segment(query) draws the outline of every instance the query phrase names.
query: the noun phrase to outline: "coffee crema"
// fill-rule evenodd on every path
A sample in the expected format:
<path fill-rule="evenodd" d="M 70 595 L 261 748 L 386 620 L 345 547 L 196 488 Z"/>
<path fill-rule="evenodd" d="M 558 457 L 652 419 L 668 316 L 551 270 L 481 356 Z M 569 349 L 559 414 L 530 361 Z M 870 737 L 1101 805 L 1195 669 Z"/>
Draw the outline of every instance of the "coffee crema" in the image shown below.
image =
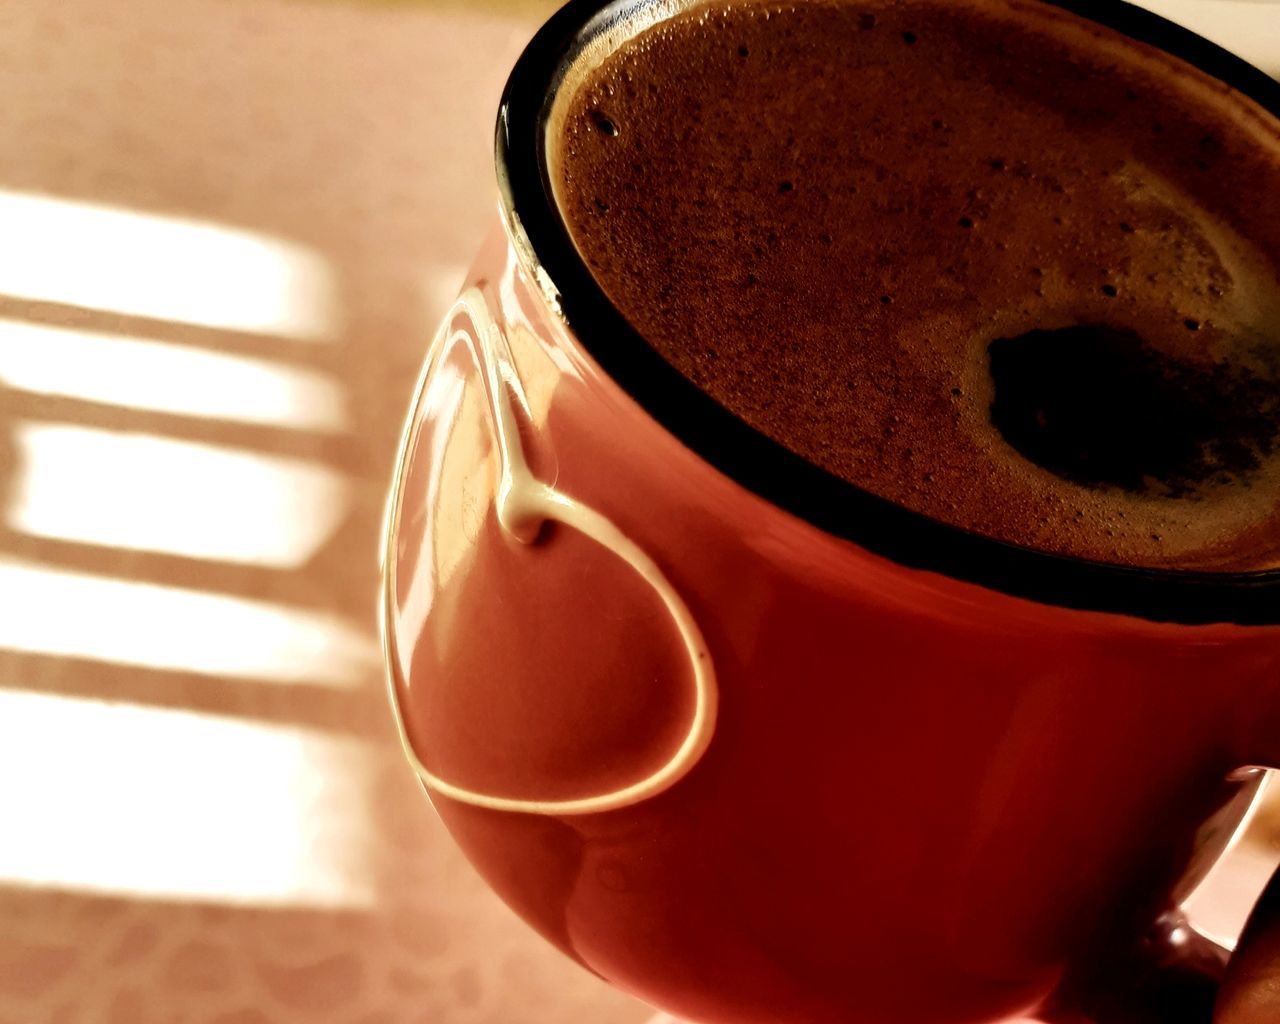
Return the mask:
<path fill-rule="evenodd" d="M 740 0 L 697 5 L 625 41 L 565 89 L 552 115 L 549 163 L 558 204 L 577 248 L 611 301 L 665 359 L 735 415 L 811 462 L 873 493 L 932 518 L 1009 543 L 1090 560 L 1161 568 L 1249 571 L 1280 566 L 1280 120 L 1175 58 L 1037 0 L 816 0 L 790 5 Z"/>

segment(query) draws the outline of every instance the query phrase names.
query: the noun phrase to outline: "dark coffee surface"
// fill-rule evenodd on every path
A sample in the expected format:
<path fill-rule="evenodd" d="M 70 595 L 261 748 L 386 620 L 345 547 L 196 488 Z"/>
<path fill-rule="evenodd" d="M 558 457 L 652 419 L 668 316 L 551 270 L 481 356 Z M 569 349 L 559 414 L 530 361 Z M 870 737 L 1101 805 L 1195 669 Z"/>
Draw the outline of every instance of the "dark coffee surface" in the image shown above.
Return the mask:
<path fill-rule="evenodd" d="M 1159 567 L 1247 570 L 1280 566 L 1280 124 L 1261 109 L 1179 62 L 1034 0 L 811 0 L 806 4 L 712 3 L 663 22 L 622 45 L 572 88 L 557 113 L 560 150 L 550 157 L 560 205 L 578 248 L 618 308 L 677 369 L 754 427 L 850 482 L 933 518 L 1010 542 L 1083 558 Z"/>

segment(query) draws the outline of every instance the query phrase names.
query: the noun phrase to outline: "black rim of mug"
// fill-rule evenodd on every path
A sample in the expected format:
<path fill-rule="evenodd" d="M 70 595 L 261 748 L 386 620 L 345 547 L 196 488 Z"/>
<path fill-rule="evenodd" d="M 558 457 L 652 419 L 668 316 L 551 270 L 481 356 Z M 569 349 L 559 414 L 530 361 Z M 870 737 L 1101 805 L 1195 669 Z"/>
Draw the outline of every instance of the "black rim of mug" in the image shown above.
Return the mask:
<path fill-rule="evenodd" d="M 930 571 L 1040 603 L 1190 625 L 1223 622 L 1262 624 L 1280 622 L 1280 572 L 1216 573 L 1146 569 L 1075 559 L 1017 546 L 933 520 L 866 491 L 814 465 L 753 428 L 688 381 L 653 349 L 610 302 L 576 251 L 553 200 L 543 152 L 543 121 L 564 65 L 585 27 L 604 10 L 619 6 L 620 16 L 652 6 L 652 0 L 614 6 L 595 0 L 571 0 L 540 28 L 513 68 L 501 101 L 497 129 L 497 165 L 504 217 L 525 263 L 533 262 L 558 293 L 560 312 L 576 339 L 612 380 L 689 449 L 750 491 L 823 530 L 906 567 Z M 1149 11 L 1118 0 L 1040 0 L 1168 52 L 1230 86 L 1280 118 L 1280 82 L 1212 42 Z"/>

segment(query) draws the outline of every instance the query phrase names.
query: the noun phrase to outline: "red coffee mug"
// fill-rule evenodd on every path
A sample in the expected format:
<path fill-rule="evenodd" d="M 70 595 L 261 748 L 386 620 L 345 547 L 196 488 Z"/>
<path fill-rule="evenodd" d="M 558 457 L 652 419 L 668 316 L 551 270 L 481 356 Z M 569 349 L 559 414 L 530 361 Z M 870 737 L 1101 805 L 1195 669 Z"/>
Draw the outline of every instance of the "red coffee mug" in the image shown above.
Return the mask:
<path fill-rule="evenodd" d="M 387 524 L 385 636 L 393 699 L 406 748 L 444 821 L 485 878 L 518 913 L 581 965 L 661 1008 L 696 1021 L 827 1024 L 973 1024 L 1033 1013 L 1046 1020 L 1109 1020 L 1130 963 L 1192 855 L 1196 829 L 1214 811 L 1227 776 L 1244 765 L 1280 765 L 1280 574 L 1220 575 L 1147 571 L 1069 560 L 1001 544 L 915 515 L 822 472 L 738 421 L 662 362 L 607 301 L 564 232 L 544 183 L 541 140 L 560 71 L 594 38 L 650 10 L 574 1 L 543 27 L 515 69 L 500 111 L 498 163 L 503 216 L 428 356 L 397 470 Z M 1280 87 L 1257 71 L 1164 20 L 1122 4 L 1062 4 L 1106 26 L 1166 49 L 1280 114 Z"/>

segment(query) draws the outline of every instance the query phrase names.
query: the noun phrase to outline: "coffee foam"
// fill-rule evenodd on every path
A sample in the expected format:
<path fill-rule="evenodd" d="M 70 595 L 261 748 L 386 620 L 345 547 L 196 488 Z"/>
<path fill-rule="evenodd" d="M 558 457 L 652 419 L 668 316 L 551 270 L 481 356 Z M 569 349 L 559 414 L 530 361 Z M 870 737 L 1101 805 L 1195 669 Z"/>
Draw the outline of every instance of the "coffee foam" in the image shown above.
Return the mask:
<path fill-rule="evenodd" d="M 1085 325 L 1141 336 L 1150 351 L 1191 379 L 1244 380 L 1250 388 L 1223 392 L 1223 410 L 1244 395 L 1280 400 L 1280 124 L 1254 104 L 1174 59 L 1042 3 L 1008 0 L 812 3 L 713 3 L 679 14 L 618 45 L 556 105 L 551 169 L 562 211 L 579 250 L 610 298 L 665 358 L 737 415 L 816 464 L 910 509 L 1009 542 L 1082 558 L 1163 567 L 1233 570 L 1280 566 L 1280 463 L 1269 437 L 1255 438 L 1244 467 L 1174 487 L 1156 478 L 1131 487 L 1071 478 L 1031 461 L 991 423 L 995 391 L 988 348 L 997 341 Z"/>

